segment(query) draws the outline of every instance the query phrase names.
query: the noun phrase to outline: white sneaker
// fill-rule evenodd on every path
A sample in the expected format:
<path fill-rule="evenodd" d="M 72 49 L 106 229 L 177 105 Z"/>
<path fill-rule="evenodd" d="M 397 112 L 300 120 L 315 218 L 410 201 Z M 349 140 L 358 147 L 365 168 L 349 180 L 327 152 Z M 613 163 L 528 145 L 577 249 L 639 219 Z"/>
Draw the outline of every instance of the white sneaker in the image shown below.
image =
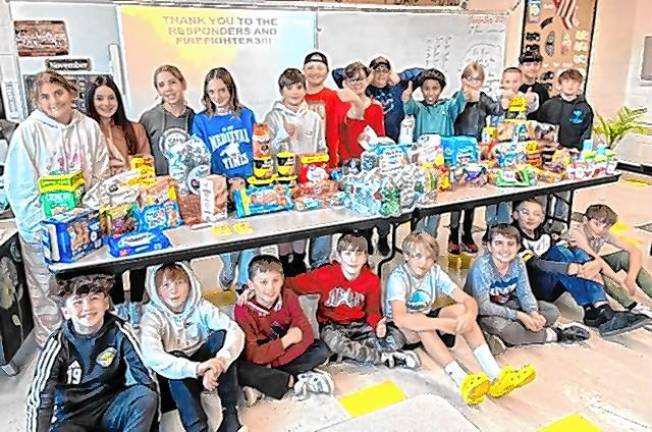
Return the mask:
<path fill-rule="evenodd" d="M 504 341 L 499 337 L 495 335 L 491 334 L 485 333 L 485 338 L 490 351 L 493 356 L 497 356 L 503 353 L 508 349 Z"/>
<path fill-rule="evenodd" d="M 245 402 L 248 407 L 252 406 L 259 400 L 263 399 L 266 396 L 261 392 L 253 387 L 245 386 L 242 389 Z"/>
<path fill-rule="evenodd" d="M 630 310 L 630 312 L 639 314 L 644 315 L 651 319 L 652 319 L 652 308 L 643 304 L 639 303 L 638 302 L 636 306 Z"/>
<path fill-rule="evenodd" d="M 327 372 L 315 369 L 314 371 L 309 371 L 298 375 L 297 380 L 294 385 L 294 392 L 301 399 L 305 399 L 309 393 L 322 394 L 333 394 L 334 388 L 334 383 L 331 377 Z"/>

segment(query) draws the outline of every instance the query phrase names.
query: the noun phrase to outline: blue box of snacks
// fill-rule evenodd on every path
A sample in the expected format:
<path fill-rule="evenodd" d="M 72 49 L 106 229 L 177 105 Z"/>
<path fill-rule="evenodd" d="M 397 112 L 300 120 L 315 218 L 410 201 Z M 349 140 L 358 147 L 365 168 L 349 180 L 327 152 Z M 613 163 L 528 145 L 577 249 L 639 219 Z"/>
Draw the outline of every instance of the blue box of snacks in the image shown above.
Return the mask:
<path fill-rule="evenodd" d="M 72 263 L 94 250 L 101 248 L 103 244 L 101 226 L 98 211 L 87 209 L 76 208 L 66 212 L 52 216 L 42 222 L 40 228 L 45 260 L 48 264 L 57 263 Z"/>

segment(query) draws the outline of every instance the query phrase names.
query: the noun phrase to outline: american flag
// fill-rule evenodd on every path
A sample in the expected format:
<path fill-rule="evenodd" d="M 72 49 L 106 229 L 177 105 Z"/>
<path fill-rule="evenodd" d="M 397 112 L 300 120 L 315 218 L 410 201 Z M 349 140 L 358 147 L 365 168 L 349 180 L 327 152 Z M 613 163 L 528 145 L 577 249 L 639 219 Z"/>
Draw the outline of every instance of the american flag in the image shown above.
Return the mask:
<path fill-rule="evenodd" d="M 554 0 L 554 3 L 557 9 L 557 14 L 560 18 L 565 28 L 569 30 L 575 27 L 575 17 L 577 2 L 577 0 Z"/>

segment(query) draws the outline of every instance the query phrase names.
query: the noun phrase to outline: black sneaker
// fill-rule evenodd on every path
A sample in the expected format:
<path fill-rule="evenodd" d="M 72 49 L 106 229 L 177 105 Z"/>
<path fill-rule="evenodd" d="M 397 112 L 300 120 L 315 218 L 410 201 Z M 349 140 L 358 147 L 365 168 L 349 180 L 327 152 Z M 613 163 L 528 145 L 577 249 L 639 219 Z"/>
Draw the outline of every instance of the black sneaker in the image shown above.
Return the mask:
<path fill-rule="evenodd" d="M 604 337 L 613 336 L 634 330 L 650 324 L 650 320 L 646 316 L 627 312 L 614 312 L 613 318 L 598 327 L 600 335 Z"/>
<path fill-rule="evenodd" d="M 576 324 L 571 323 L 569 324 L 563 324 L 552 328 L 557 335 L 557 341 L 560 343 L 572 343 L 584 341 L 589 339 L 590 333 L 584 328 Z"/>
<path fill-rule="evenodd" d="M 613 317 L 615 312 L 613 310 L 607 303 L 596 308 L 591 307 L 585 311 L 584 320 L 584 324 L 591 327 L 598 328 L 602 325 L 610 321 Z"/>
<path fill-rule="evenodd" d="M 390 247 L 388 241 L 388 237 L 386 236 L 384 237 L 379 237 L 378 241 L 377 246 L 378 251 L 381 256 L 388 256 L 390 253 Z"/>
<path fill-rule="evenodd" d="M 223 418 L 216 432 L 245 432 L 248 430 L 246 426 L 242 426 L 238 418 L 237 412 L 229 412 L 223 411 Z"/>

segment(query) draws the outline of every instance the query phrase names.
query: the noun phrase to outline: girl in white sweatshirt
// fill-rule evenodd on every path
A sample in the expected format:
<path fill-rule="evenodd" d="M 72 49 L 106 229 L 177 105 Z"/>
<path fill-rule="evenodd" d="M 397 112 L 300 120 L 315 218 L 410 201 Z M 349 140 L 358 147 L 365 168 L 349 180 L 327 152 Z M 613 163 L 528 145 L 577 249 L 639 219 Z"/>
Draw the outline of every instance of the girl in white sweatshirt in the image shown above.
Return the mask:
<path fill-rule="evenodd" d="M 51 331 L 58 327 L 61 320 L 59 309 L 48 293 L 52 276 L 44 261 L 38 225 L 44 218 L 37 184 L 39 177 L 50 174 L 67 173 L 80 169 L 84 176 L 86 191 L 109 175 L 109 157 L 106 142 L 98 124 L 73 108 L 73 102 L 79 92 L 72 84 L 56 72 L 47 71 L 37 74 L 31 93 L 32 100 L 37 107 L 16 130 L 12 137 L 7 156 L 5 186 L 7 197 L 15 215 L 24 258 L 26 278 L 33 310 L 36 340 L 41 347 Z"/>

